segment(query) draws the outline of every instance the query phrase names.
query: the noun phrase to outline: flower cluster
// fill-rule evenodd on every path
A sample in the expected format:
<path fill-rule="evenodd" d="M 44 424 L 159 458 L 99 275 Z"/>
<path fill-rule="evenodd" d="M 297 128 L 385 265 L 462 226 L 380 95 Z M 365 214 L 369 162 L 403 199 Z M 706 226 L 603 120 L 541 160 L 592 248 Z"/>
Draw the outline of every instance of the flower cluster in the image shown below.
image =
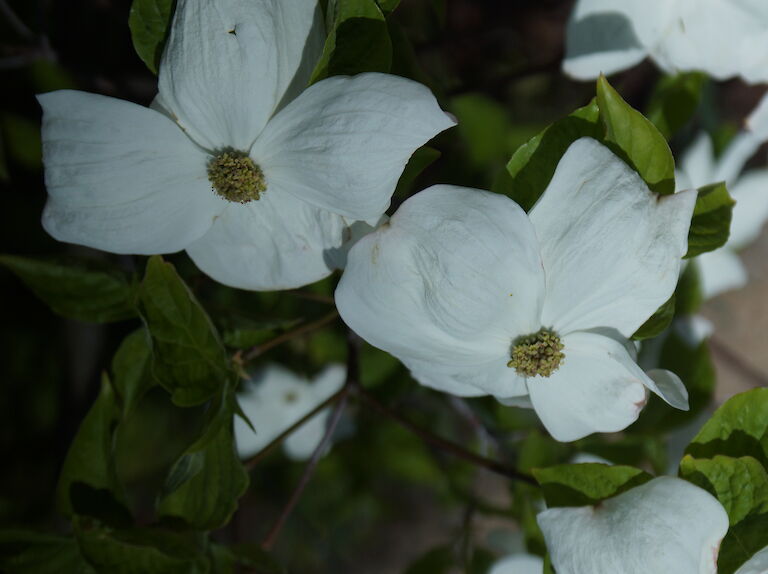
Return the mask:
<path fill-rule="evenodd" d="M 677 174 L 677 191 L 663 195 L 652 189 L 634 164 L 603 139 L 571 138 L 541 196 L 528 212 L 506 194 L 449 185 L 434 185 L 406 199 L 390 216 L 387 212 L 398 181 L 413 151 L 456 123 L 426 86 L 392 74 L 368 73 L 310 81 L 325 40 L 322 12 L 316 0 L 179 0 L 159 67 L 158 94 L 149 107 L 96 94 L 68 90 L 42 94 L 45 181 L 49 194 L 42 218 L 44 228 L 56 239 L 122 254 L 159 254 L 185 250 L 200 270 L 225 286 L 264 291 L 303 287 L 342 269 L 334 300 L 343 321 L 365 341 L 399 359 L 420 385 L 461 397 L 492 396 L 504 405 L 532 408 L 554 440 L 570 443 L 596 432 L 620 432 L 636 421 L 652 392 L 677 410 L 689 409 L 688 391 L 679 377 L 668 370 L 639 366 L 633 336 L 673 295 L 680 278 L 699 186 L 726 180 L 737 201 L 730 243 L 695 260 L 706 298 L 745 284 L 747 274 L 734 252 L 755 239 L 768 215 L 768 171 L 741 171 L 768 133 L 742 131 L 718 160 L 707 136 L 700 136 L 685 155 Z M 707 0 L 705 9 L 693 0 L 579 0 L 570 21 L 565 72 L 580 79 L 627 68 L 650 56 L 664 71 L 704 70 L 716 78 L 742 77 L 750 81 L 768 81 L 768 3 Z M 547 508 L 537 518 L 557 574 L 669 572 L 712 574 L 717 571 L 718 548 L 729 527 L 727 510 L 703 489 L 679 478 L 658 477 L 594 505 Z M 238 392 L 243 418 L 233 424 L 239 457 L 255 455 L 341 389 L 347 376 L 344 366 L 331 364 L 312 383 L 275 364 L 260 369 Z M 309 459 L 325 433 L 329 411 L 319 412 L 284 442 L 291 459 Z M 543 560 L 530 556 L 510 556 L 495 566 L 492 573 L 541 571 Z M 754 555 L 736 574 L 766 572 L 768 548 Z M 753 125 L 768 124 L 758 109 Z"/>

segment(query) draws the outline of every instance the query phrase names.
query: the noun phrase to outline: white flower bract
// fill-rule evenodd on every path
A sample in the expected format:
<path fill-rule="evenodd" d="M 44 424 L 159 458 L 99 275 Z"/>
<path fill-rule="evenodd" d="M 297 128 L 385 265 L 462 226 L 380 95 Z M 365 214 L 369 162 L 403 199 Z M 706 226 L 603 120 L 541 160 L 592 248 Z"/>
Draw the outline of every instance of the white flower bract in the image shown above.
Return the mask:
<path fill-rule="evenodd" d="M 514 554 L 497 561 L 489 570 L 488 574 L 540 574 L 543 570 L 543 559 L 537 556 L 526 554 Z"/>
<path fill-rule="evenodd" d="M 708 299 L 729 290 L 746 286 L 748 274 L 737 253 L 755 240 L 760 233 L 768 217 L 768 168 L 754 169 L 741 173 L 745 164 L 760 146 L 761 138 L 750 132 L 741 132 L 732 141 L 719 159 L 715 158 L 711 139 L 705 134 L 701 134 L 684 154 L 676 177 L 679 188 L 699 187 L 713 183 L 725 181 L 732 196 L 736 201 L 733 212 L 728 243 L 717 250 L 699 255 L 695 260 L 700 276 L 703 298 Z"/>
<path fill-rule="evenodd" d="M 735 574 L 768 574 L 768 546 L 767 546 L 756 553 L 735 572 Z"/>
<path fill-rule="evenodd" d="M 241 458 L 247 458 L 257 453 L 278 436 L 339 390 L 344 384 L 346 369 L 341 365 L 332 364 L 328 366 L 310 382 L 279 365 L 269 365 L 253 377 L 238 396 L 240 407 L 256 429 L 255 433 L 242 418 L 236 417 L 234 429 L 238 453 Z M 295 460 L 308 459 L 323 438 L 330 411 L 328 407 L 317 414 L 286 438 L 283 444 L 285 454 Z"/>
<path fill-rule="evenodd" d="M 205 273 L 230 286 L 265 290 L 296 287 L 318 280 L 332 272 L 354 221 L 377 221 L 388 207 L 400 173 L 414 150 L 455 122 L 442 111 L 427 87 L 397 76 L 375 73 L 328 78 L 304 89 L 322 49 L 324 37 L 321 12 L 315 0 L 179 0 L 159 70 L 159 94 L 150 109 L 114 98 L 68 90 L 38 96 L 44 112 L 42 134 L 48 200 L 43 217 L 44 228 L 55 238 L 118 253 L 148 254 L 169 253 L 184 249 Z M 262 182 L 267 189 L 241 204 L 214 193 L 208 171 L 211 161 L 229 151 L 252 162 L 250 181 Z M 237 174 L 224 173 L 233 183 L 243 185 Z"/>
<path fill-rule="evenodd" d="M 574 440 L 591 433 L 620 431 L 633 422 L 646 401 L 646 387 L 677 408 L 687 408 L 687 392 L 678 378 L 670 373 L 651 379 L 634 363 L 634 348 L 627 340 L 673 293 L 687 242 L 687 234 L 697 192 L 692 191 L 657 197 L 627 165 L 595 140 L 584 138 L 573 143 L 562 158 L 548 187 L 529 215 L 506 196 L 451 186 L 434 186 L 407 200 L 384 226 L 359 241 L 350 251 L 347 267 L 335 294 L 341 318 L 367 341 L 399 358 L 422 384 L 461 396 L 493 395 L 504 402 L 533 406 L 550 433 L 559 440 Z M 538 333 L 542 328 L 552 330 L 561 340 L 564 359 L 548 376 L 525 376 L 507 365 L 520 337 Z"/>
<path fill-rule="evenodd" d="M 539 514 L 537 520 L 544 535 L 554 568 L 558 574 L 595 574 L 600 573 L 623 574 L 672 573 L 679 574 L 716 574 L 719 544 L 728 530 L 728 517 L 722 505 L 706 491 L 683 480 L 671 477 L 659 477 L 594 506 L 551 508 Z"/>
<path fill-rule="evenodd" d="M 739 76 L 751 83 L 768 82 L 768 4 L 759 0 L 578 0 L 571 15 L 566 34 L 566 56 L 562 69 L 576 79 L 593 79 L 601 73 L 609 74 L 629 68 L 649 57 L 665 72 L 703 71 L 719 80 Z"/>

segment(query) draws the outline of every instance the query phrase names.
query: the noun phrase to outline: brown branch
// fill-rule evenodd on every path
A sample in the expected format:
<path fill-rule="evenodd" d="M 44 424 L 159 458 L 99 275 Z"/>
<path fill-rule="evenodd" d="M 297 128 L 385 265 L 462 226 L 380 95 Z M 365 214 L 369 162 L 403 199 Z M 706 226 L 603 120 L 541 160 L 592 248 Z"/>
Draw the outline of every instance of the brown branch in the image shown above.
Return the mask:
<path fill-rule="evenodd" d="M 768 375 L 767 375 L 747 362 L 742 356 L 732 350 L 717 338 L 713 336 L 709 338 L 709 346 L 717 356 L 741 374 L 745 378 L 755 385 L 764 387 L 768 386 Z"/>
<path fill-rule="evenodd" d="M 382 415 L 393 420 L 426 442 L 453 455 L 505 477 L 534 485 L 538 485 L 537 481 L 531 476 L 506 465 L 501 462 L 479 455 L 414 424 L 394 410 L 381 403 L 373 396 L 359 386 L 356 389 L 356 393 L 364 402 Z"/>
<path fill-rule="evenodd" d="M 275 347 L 292 339 L 309 333 L 324 327 L 334 321 L 339 315 L 335 309 L 314 322 L 305 324 L 298 328 L 280 335 L 260 345 L 252 347 L 243 357 L 243 361 L 247 362 L 261 355 Z"/>

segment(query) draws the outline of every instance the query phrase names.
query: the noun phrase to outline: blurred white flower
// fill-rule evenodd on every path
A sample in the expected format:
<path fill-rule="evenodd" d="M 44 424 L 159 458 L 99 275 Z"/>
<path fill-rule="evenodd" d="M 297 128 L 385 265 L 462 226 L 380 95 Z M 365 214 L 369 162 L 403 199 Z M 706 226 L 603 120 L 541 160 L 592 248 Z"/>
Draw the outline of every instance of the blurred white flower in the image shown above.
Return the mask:
<path fill-rule="evenodd" d="M 593 79 L 601 73 L 609 74 L 630 68 L 649 56 L 664 72 L 703 71 L 719 80 L 739 76 L 751 83 L 768 82 L 768 3 L 761 0 L 577 0 L 566 31 L 566 57 L 563 63 L 564 72 L 577 79 Z"/>
<path fill-rule="evenodd" d="M 663 370 L 649 377 L 634 362 L 634 347 L 626 340 L 673 294 L 686 244 L 696 191 L 658 197 L 625 163 L 596 141 L 585 137 L 572 144 L 559 163 L 550 185 L 528 215 L 506 196 L 451 186 L 435 186 L 408 199 L 384 226 L 359 241 L 350 251 L 347 268 L 336 290 L 337 305 L 344 320 L 368 342 L 397 356 L 422 384 L 461 396 L 493 395 L 503 402 L 534 408 L 551 434 L 559 440 L 574 440 L 591 433 L 620 431 L 636 420 L 649 388 L 677 408 L 687 409 L 687 392 L 677 377 Z"/>
<path fill-rule="evenodd" d="M 316 281 L 331 273 L 355 220 L 374 222 L 385 212 L 402 170 L 414 150 L 455 122 L 442 112 L 428 88 L 398 76 L 374 73 L 325 79 L 304 90 L 321 51 L 324 39 L 322 16 L 316 0 L 179 0 L 159 70 L 159 93 L 151 108 L 104 96 L 68 90 L 38 96 L 44 112 L 42 130 L 46 183 L 49 195 L 42 224 L 57 239 L 119 253 L 154 254 L 185 250 L 201 269 L 216 280 L 235 287 L 266 290 L 295 287 Z"/>
<path fill-rule="evenodd" d="M 728 528 L 728 517 L 722 505 L 706 491 L 683 480 L 671 477 L 659 477 L 594 506 L 551 508 L 539 514 L 537 520 L 543 532 L 553 565 L 558 574 L 647 574 L 651 573 L 698 574 L 715 574 L 720 543 Z"/>
<path fill-rule="evenodd" d="M 541 574 L 543 570 L 543 558 L 528 554 L 513 554 L 502 559 L 496 562 L 489 571 L 488 574 Z"/>
<path fill-rule="evenodd" d="M 736 574 L 768 574 L 768 547 L 765 547 L 756 553 L 734 573 Z"/>
<path fill-rule="evenodd" d="M 719 159 L 715 158 L 711 140 L 707 134 L 700 134 L 683 156 L 676 177 L 679 189 L 688 189 L 722 181 L 726 182 L 730 193 L 737 202 L 733 210 L 733 215 L 728 242 L 722 248 L 698 256 L 695 261 L 699 271 L 703 297 L 707 299 L 731 289 L 743 287 L 748 281 L 747 271 L 737 255 L 737 251 L 744 248 L 758 237 L 768 217 L 768 168 L 751 169 L 742 174 L 743 166 L 759 148 L 762 139 L 752 132 L 740 132 Z"/>
<path fill-rule="evenodd" d="M 346 367 L 332 363 L 310 382 L 279 365 L 268 365 L 249 381 L 238 398 L 240 406 L 255 428 L 256 433 L 239 417 L 235 418 L 235 435 L 238 453 L 242 459 L 253 455 L 343 387 L 346 375 Z M 307 459 L 322 440 L 331 411 L 330 407 L 321 411 L 290 435 L 283 443 L 285 454 L 295 460 Z"/>

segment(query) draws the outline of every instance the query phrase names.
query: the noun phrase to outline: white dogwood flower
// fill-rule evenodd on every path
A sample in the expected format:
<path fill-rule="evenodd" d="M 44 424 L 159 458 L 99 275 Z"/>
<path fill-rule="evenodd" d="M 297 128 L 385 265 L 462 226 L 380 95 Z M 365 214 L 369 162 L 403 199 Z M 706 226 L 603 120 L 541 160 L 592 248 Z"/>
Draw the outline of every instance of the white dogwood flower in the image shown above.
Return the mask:
<path fill-rule="evenodd" d="M 360 240 L 350 251 L 348 265 L 336 291 L 337 307 L 346 323 L 371 344 L 397 356 L 422 384 L 460 396 L 492 395 L 503 401 L 534 407 L 549 432 L 558 440 L 574 440 L 596 431 L 611 432 L 623 429 L 636 420 L 649 388 L 677 408 L 687 408 L 687 392 L 677 377 L 665 371 L 654 372 L 653 380 L 636 365 L 627 339 L 673 294 L 687 242 L 687 234 L 696 197 L 695 190 L 661 197 L 651 192 L 639 176 L 602 144 L 585 137 L 570 145 L 545 192 L 528 215 L 513 201 L 502 195 L 450 186 L 434 186 L 405 201 L 388 223 Z"/>
<path fill-rule="evenodd" d="M 720 543 L 728 528 L 728 516 L 721 504 L 706 491 L 683 480 L 672 477 L 659 477 L 594 506 L 551 508 L 539 514 L 537 520 L 544 535 L 554 568 L 558 574 L 595 574 L 599 573 L 632 574 L 667 573 L 684 574 L 715 574 Z"/>
<path fill-rule="evenodd" d="M 571 15 L 566 34 L 566 57 L 563 63 L 564 72 L 577 79 L 590 79 L 627 69 L 650 57 L 664 72 L 703 71 L 719 80 L 739 76 L 752 83 L 768 82 L 768 3 L 757 0 L 578 0 Z"/>
<path fill-rule="evenodd" d="M 278 365 L 268 365 L 247 383 L 243 392 L 237 396 L 241 408 L 256 429 L 256 433 L 240 418 L 236 416 L 234 429 L 238 453 L 242 459 L 257 453 L 278 436 L 343 387 L 347 370 L 341 365 L 333 364 L 328 366 L 311 382 Z M 295 460 L 308 459 L 323 438 L 330 413 L 330 407 L 320 412 L 287 437 L 283 444 L 286 455 Z"/>
<path fill-rule="evenodd" d="M 368 73 L 352 77 L 331 77 L 304 89 L 324 44 L 322 17 L 316 0 L 179 0 L 159 70 L 158 96 L 151 108 L 104 96 L 68 90 L 38 96 L 44 112 L 42 132 L 46 182 L 49 198 L 43 217 L 44 228 L 57 239 L 119 253 L 147 254 L 168 253 L 184 249 L 203 271 L 222 283 L 237 287 L 267 290 L 300 286 L 328 276 L 345 240 L 354 232 L 348 228 L 353 221 L 377 221 L 387 208 L 399 176 L 413 151 L 453 123 L 426 87 L 395 75 Z"/>
<path fill-rule="evenodd" d="M 710 298 L 731 289 L 743 287 L 748 281 L 747 271 L 736 252 L 752 243 L 759 235 L 768 217 L 768 168 L 758 168 L 741 173 L 745 164 L 760 146 L 760 138 L 751 132 L 742 132 L 732 141 L 719 160 L 715 158 L 711 140 L 707 134 L 701 134 L 683 156 L 676 178 L 679 188 L 687 189 L 717 182 L 725 181 L 736 203 L 734 207 L 728 242 L 722 248 L 698 256 L 695 261 L 699 271 L 703 297 Z"/>

